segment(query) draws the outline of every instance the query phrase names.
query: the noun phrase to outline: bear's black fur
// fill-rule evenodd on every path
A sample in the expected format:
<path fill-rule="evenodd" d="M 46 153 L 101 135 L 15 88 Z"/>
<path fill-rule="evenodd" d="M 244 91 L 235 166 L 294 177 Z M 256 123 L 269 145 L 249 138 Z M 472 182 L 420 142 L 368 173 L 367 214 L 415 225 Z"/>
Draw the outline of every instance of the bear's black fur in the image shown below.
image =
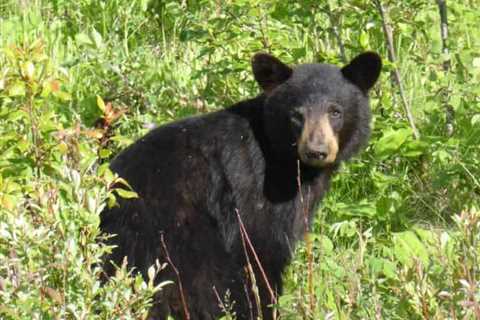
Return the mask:
<path fill-rule="evenodd" d="M 129 182 L 140 197 L 133 199 L 119 199 L 119 205 L 101 213 L 101 230 L 106 233 L 116 234 L 109 243 L 117 246 L 106 259 L 105 270 L 108 275 L 114 274 L 111 262 L 120 265 L 126 255 L 129 267 L 134 267 L 146 277 L 148 268 L 158 259 L 168 265 L 159 275 L 157 281 L 173 280 L 175 284 L 167 286 L 155 299 L 150 319 L 166 319 L 169 313 L 176 319 L 203 319 L 218 319 L 222 314 L 217 295 L 222 299 L 228 291 L 237 319 L 257 319 L 258 307 L 252 289 L 252 278 L 246 267 L 248 261 L 252 267 L 262 306 L 263 319 L 272 319 L 272 309 L 267 306 L 273 302 L 268 286 L 276 295 L 282 292 L 282 272 L 290 260 L 296 242 L 302 238 L 306 230 L 305 216 L 310 224 L 315 207 L 327 190 L 330 179 L 340 163 L 355 154 L 368 139 L 370 115 L 367 93 L 379 76 L 381 61 L 378 55 L 369 52 L 359 55 L 343 68 L 325 64 L 305 64 L 291 68 L 270 55 L 261 53 L 254 56 L 252 63 L 254 75 L 263 92 L 255 98 L 243 101 L 224 110 L 171 123 L 155 129 L 119 154 L 111 164 L 111 169 Z M 249 238 L 267 279 L 263 275 L 248 243 Z M 248 239 L 241 240 L 240 221 L 244 225 Z"/>

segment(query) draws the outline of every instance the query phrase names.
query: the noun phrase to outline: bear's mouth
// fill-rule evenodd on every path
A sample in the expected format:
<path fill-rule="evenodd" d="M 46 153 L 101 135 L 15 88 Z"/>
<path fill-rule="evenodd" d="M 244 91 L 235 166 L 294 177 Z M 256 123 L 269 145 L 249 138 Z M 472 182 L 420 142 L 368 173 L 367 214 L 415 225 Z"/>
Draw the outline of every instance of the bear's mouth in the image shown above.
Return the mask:
<path fill-rule="evenodd" d="M 322 168 L 335 163 L 337 152 L 338 147 L 336 147 L 334 143 L 330 143 L 330 146 L 323 144 L 314 149 L 307 147 L 308 146 L 303 147 L 300 144 L 299 147 L 298 152 L 300 160 L 305 164 L 309 166 Z"/>

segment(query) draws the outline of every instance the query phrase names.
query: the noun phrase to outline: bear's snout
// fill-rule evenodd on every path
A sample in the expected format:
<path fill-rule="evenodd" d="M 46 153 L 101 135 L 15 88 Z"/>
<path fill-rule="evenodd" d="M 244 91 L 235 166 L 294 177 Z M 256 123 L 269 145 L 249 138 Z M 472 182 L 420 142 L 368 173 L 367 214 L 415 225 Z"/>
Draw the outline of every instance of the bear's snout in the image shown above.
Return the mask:
<path fill-rule="evenodd" d="M 335 162 L 339 148 L 338 135 L 334 132 L 327 115 L 322 115 L 318 120 L 308 119 L 306 120 L 300 137 L 297 143 L 299 156 L 303 163 L 316 167 L 322 167 Z"/>
<path fill-rule="evenodd" d="M 322 161 L 326 159 L 328 155 L 328 146 L 324 144 L 322 144 L 316 147 L 314 147 L 308 146 L 306 152 L 305 150 L 305 155 L 307 159 L 314 160 L 318 160 Z"/>

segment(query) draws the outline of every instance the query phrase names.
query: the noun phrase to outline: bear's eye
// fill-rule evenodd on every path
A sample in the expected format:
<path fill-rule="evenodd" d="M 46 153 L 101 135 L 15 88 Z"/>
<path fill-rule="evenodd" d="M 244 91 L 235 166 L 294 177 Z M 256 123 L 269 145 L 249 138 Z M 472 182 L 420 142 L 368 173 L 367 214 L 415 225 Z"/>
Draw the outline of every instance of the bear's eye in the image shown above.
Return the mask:
<path fill-rule="evenodd" d="M 336 109 L 331 109 L 329 113 L 330 113 L 330 117 L 334 118 L 338 118 L 341 117 L 342 114 L 340 110 Z"/>

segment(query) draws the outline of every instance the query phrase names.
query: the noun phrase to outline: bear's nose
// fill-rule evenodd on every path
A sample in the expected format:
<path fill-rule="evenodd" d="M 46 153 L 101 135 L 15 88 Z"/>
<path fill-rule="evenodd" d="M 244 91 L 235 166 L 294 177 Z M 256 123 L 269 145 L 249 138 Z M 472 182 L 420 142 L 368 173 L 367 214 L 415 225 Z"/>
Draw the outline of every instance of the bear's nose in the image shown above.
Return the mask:
<path fill-rule="evenodd" d="M 305 152 L 305 156 L 310 159 L 313 160 L 323 160 L 327 158 L 328 154 L 328 147 L 325 145 L 323 144 L 319 146 L 314 148 L 310 148 Z"/>

